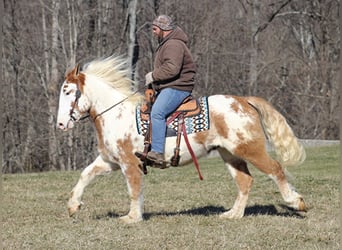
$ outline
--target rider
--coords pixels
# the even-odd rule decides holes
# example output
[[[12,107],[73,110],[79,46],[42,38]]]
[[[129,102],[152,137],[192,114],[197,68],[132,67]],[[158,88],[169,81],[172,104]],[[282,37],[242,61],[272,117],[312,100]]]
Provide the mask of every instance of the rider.
[[[190,51],[187,45],[188,37],[182,29],[174,23],[172,19],[166,15],[160,15],[152,22],[152,31],[154,36],[157,37],[159,44],[157,48],[154,63],[154,69],[145,76],[147,87],[151,84],[156,93],[156,99],[152,107],[151,113],[152,135],[151,151],[146,155],[147,159],[158,165],[162,165],[164,161],[164,154],[166,131],[166,120],[167,116],[177,109],[184,99],[191,95],[194,85],[194,79],[196,72],[195,64]]]

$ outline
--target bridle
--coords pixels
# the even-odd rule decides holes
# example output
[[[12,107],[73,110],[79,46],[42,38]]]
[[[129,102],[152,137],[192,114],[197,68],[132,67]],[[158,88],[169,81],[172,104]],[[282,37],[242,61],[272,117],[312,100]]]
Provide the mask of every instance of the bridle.
[[[78,88],[76,91],[75,98],[72,108],[69,113],[70,119],[70,121],[75,122],[81,121],[86,119],[90,117],[89,111],[88,110],[88,114],[78,119],[76,119],[74,115],[76,106],[77,105],[82,93],[81,92]],[[118,105],[122,103],[134,95],[139,92],[140,89],[138,89],[130,95],[124,98],[118,102],[101,112],[96,115],[93,119],[94,122],[99,116],[100,116],[112,109]]]
[[[75,98],[75,100],[74,100],[72,108],[69,113],[70,119],[72,122],[76,122],[77,120],[74,116],[75,112],[75,108],[78,103],[79,99],[81,96],[81,92],[78,88],[76,91]],[[80,118],[79,120],[81,120]]]

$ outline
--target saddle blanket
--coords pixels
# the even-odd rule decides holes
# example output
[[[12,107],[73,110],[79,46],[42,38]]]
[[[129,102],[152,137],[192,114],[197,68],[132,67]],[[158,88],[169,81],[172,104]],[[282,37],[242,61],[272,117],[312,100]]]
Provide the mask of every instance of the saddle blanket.
[[[186,133],[188,134],[195,133],[207,130],[210,128],[209,114],[209,110],[207,97],[201,97],[197,99],[200,106],[200,113],[196,115],[184,118],[184,122],[186,127]],[[138,133],[145,136],[147,132],[149,126],[149,122],[141,119],[140,109],[141,105],[136,106],[136,122]],[[176,136],[178,128],[178,123],[179,119],[175,118],[167,127],[167,136]]]

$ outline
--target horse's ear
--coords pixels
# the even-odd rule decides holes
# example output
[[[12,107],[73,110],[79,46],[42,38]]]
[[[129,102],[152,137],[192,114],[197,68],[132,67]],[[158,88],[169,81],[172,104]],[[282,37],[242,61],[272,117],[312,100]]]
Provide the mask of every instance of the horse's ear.
[[[80,65],[79,63],[77,64],[72,68],[69,68],[67,69],[65,74],[65,78],[71,77],[73,79],[77,79],[80,72]]]
[[[75,67],[74,71],[74,75],[77,76],[78,76],[80,69],[80,64],[78,63]]]

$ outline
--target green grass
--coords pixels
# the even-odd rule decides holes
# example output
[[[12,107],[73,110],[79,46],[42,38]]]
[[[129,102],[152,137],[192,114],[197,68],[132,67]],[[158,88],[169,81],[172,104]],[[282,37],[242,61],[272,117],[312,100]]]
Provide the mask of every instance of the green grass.
[[[80,172],[50,172],[44,173],[3,175],[2,228],[3,249],[340,249],[339,234],[339,198],[340,174],[338,154],[339,146],[328,147],[307,149],[307,159],[303,165],[289,170],[292,175],[291,182],[304,197],[310,209],[307,213],[298,213],[286,207],[274,182],[251,166],[250,170],[255,178],[245,217],[239,220],[222,220],[217,215],[232,206],[236,196],[235,184],[219,159],[201,159],[200,165],[204,180],[200,181],[193,165],[182,168],[175,168],[163,170],[151,169],[145,179],[145,221],[131,225],[122,224],[117,217],[128,213],[129,203],[126,186],[122,174],[118,171],[106,176],[100,176],[88,186],[83,197],[84,206],[76,218],[68,218],[66,204],[69,194],[79,177]]]

